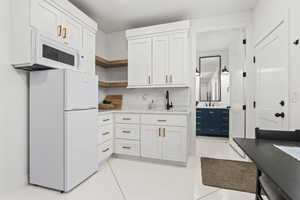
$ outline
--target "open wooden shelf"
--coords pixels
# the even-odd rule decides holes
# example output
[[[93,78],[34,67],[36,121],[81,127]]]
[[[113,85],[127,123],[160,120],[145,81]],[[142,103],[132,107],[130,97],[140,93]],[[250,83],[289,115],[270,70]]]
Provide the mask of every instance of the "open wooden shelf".
[[[127,88],[128,84],[127,82],[107,82],[99,81],[99,86],[105,88]]]
[[[109,61],[103,58],[96,56],[96,65],[106,68],[122,67],[127,67],[128,65],[128,60],[121,60]]]

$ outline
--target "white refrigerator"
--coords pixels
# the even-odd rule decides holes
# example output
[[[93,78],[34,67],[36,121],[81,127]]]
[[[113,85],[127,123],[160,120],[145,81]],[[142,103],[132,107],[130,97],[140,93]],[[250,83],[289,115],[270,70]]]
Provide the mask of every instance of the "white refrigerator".
[[[68,192],[94,174],[97,170],[97,120],[98,88],[97,84],[98,80],[97,76],[76,71],[66,70],[48,70],[46,71],[36,71],[30,73],[30,91],[29,102],[30,106],[29,155],[29,184],[45,187],[63,192]]]

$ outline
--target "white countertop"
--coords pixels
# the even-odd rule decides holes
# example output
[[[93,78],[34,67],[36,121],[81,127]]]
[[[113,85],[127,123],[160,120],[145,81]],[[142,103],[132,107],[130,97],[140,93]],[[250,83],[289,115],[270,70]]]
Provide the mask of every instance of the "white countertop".
[[[99,110],[99,114],[103,114],[118,113],[124,113],[141,114],[166,114],[183,115],[189,115],[190,113],[190,111],[185,109],[176,109],[168,111],[166,110],[152,110],[134,109],[124,109],[120,110]]]

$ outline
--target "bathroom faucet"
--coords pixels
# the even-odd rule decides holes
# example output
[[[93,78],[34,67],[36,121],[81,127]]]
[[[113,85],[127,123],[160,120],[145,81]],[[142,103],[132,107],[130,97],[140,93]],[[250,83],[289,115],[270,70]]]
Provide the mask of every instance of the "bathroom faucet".
[[[173,108],[173,103],[171,102],[170,104],[170,98],[169,91],[167,91],[166,94],[166,109],[169,110],[172,108]]]

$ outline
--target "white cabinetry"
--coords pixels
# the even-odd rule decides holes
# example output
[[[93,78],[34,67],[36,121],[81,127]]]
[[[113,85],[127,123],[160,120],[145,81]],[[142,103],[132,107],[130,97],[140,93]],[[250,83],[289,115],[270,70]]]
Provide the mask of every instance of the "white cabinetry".
[[[127,30],[128,46],[128,60],[129,64],[128,67],[129,75],[128,73],[129,87],[138,87],[188,87],[188,58],[187,60],[188,52],[188,36],[190,25],[189,21],[178,22],[137,29]]]
[[[188,46],[188,34],[185,32],[181,33],[176,33],[171,35],[170,38],[169,64],[168,73],[169,77],[168,82],[168,84],[173,85],[182,85],[187,84],[188,65],[186,64],[188,59],[187,60]]]
[[[169,57],[169,37],[167,36],[159,36],[153,38],[153,85],[163,85],[168,83],[168,77]]]
[[[88,72],[95,73],[95,57],[96,53],[95,51],[96,37],[94,33],[86,28],[84,28],[83,31],[82,50],[80,60],[81,58],[80,62],[81,70],[85,72]]]
[[[141,115],[141,122],[142,123],[141,130],[141,156],[145,158],[152,158],[170,161],[182,162],[186,162],[187,156],[187,126],[186,128],[187,120],[187,116],[165,115]]]
[[[165,127],[164,129],[163,127],[164,134],[163,132],[162,153],[162,159],[164,160],[177,161],[184,162],[186,161],[187,141],[187,132],[186,128],[180,127]]]
[[[128,65],[131,67],[128,67],[128,84],[131,86],[135,87],[151,85],[152,81],[152,51],[151,53],[152,45],[152,40],[147,38],[148,39],[137,39],[129,41],[128,46]]]
[[[162,139],[160,135],[161,129],[160,127],[156,126],[142,126],[141,129],[141,156],[147,158],[162,159]]]
[[[83,39],[82,34],[83,36],[83,28],[82,24],[73,18],[70,17],[64,14],[63,19],[62,37],[64,44],[73,48],[74,49],[80,50],[82,47]],[[92,48],[93,46],[89,47]]]
[[[31,25],[35,28],[41,33],[53,39],[59,40],[62,34],[62,15],[61,11],[57,9],[54,5],[44,0],[31,0]]]
[[[140,119],[139,121],[140,116],[136,114],[115,114],[116,123],[115,126],[116,133],[115,136],[115,153],[123,155],[136,156],[140,157],[140,124],[139,126],[140,121]]]
[[[11,0],[12,6],[12,31],[13,43],[12,48],[14,53],[12,59],[13,66],[18,67],[27,67],[37,65],[51,65],[45,62],[41,63],[39,62],[43,45],[41,40],[46,41],[48,46],[50,43],[52,48],[60,50],[69,54],[75,57],[75,65],[71,64],[69,66],[73,66],[82,71],[94,74],[95,72],[95,37],[97,30],[97,23],[90,18],[68,1],[66,0]],[[56,68],[62,68],[67,66],[61,66]],[[79,60],[79,65],[77,64]]]
[[[114,136],[113,127],[113,115],[111,114],[104,114],[100,113],[98,117],[98,162],[101,163],[110,157],[113,153],[113,134]]]

